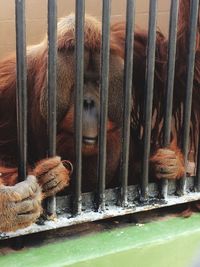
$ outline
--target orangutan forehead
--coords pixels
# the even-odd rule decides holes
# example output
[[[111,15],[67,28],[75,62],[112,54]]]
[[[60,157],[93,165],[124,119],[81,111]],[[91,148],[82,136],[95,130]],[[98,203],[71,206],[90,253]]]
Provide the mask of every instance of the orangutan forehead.
[[[58,34],[63,34],[61,33],[66,32],[69,30],[73,30],[75,33],[75,15],[73,14],[71,14],[65,17],[60,19],[58,23]],[[101,22],[94,17],[87,15],[85,17],[85,32],[89,32],[87,31],[93,32],[97,32],[101,33]]]
[[[84,34],[84,47],[88,49],[89,50],[97,51],[99,52],[101,47],[102,31],[102,25],[100,21],[99,21],[95,18],[88,15],[85,15]],[[75,16],[76,15],[72,14],[68,16],[61,19],[58,24],[57,42],[58,50],[74,48],[75,44]],[[113,35],[112,31],[111,30],[110,39],[110,47],[112,52],[119,55],[122,53],[121,48]]]
[[[68,16],[61,19],[58,24],[57,35],[57,45],[58,51],[67,50],[73,50],[75,46],[75,38],[76,40],[75,33],[76,35],[75,26],[75,16],[76,15],[72,14]],[[101,43],[102,37],[101,28],[102,30],[101,22],[93,17],[87,15],[85,16],[84,35],[84,47],[88,50],[96,52],[99,52],[101,48]],[[47,53],[47,49],[48,45],[47,37],[46,35],[44,39],[40,44],[28,47],[27,50],[28,55],[37,57],[38,54],[42,55]],[[124,51],[117,38],[115,32],[113,32],[111,27],[110,38],[110,49],[112,53],[119,56],[123,58]]]
[[[73,14],[61,19],[58,24],[58,49],[69,48],[70,48],[74,47],[75,43],[75,16],[76,15]],[[101,37],[101,23],[93,17],[86,15],[85,19],[84,32],[84,44],[86,48],[91,49],[98,50],[100,49]]]

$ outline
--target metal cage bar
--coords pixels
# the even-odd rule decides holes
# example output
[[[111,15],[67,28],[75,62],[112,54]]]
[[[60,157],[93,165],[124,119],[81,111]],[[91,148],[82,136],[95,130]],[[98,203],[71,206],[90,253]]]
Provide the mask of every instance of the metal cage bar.
[[[52,157],[56,155],[56,123],[57,125],[56,118],[56,82],[57,48],[57,5],[56,0],[48,0],[48,123],[47,121],[48,129],[48,157]],[[55,197],[51,197],[47,199],[47,212],[50,214],[55,214],[56,212],[56,199]]]
[[[145,95],[145,106],[144,129],[144,150],[142,164],[142,197],[144,200],[147,199],[148,195],[148,186],[149,164],[150,147],[151,131],[152,113],[153,97],[154,81],[155,59],[156,37],[156,28],[157,6],[157,0],[150,0],[149,21],[148,37],[147,56],[146,82]]]
[[[98,190],[98,202],[100,211],[105,209],[105,187],[106,165],[106,143],[107,139],[106,136],[108,105],[108,92],[109,82],[108,78],[109,72],[109,66],[110,44],[110,16],[111,4],[110,0],[103,0],[102,17],[102,36],[101,59],[101,66],[100,89],[100,124],[99,147],[98,170],[99,187]]]
[[[197,170],[196,174],[197,178],[196,183],[196,191],[198,191],[199,193],[200,189],[200,139],[199,137],[198,151],[197,166]]]
[[[170,145],[171,137],[170,139],[171,131],[172,112],[173,104],[173,95],[174,85],[175,63],[176,47],[177,35],[177,28],[178,16],[179,0],[173,0],[172,2],[171,0],[170,15],[169,36],[168,57],[167,75],[166,96],[165,108],[164,125],[164,140],[163,144],[165,148],[166,147]],[[163,181],[162,186],[162,196],[167,199],[168,184],[168,180],[167,179]]]
[[[133,53],[134,31],[135,8],[135,0],[127,0],[126,13],[126,30],[125,53],[125,57],[124,80],[124,93],[125,91],[123,114],[123,124],[122,147],[122,200],[122,204],[124,207],[128,205],[127,197],[128,175],[129,152],[130,140],[130,122],[131,118],[132,98],[132,86],[133,64]]]
[[[186,92],[185,99],[184,107],[183,122],[183,151],[185,163],[185,166],[187,166],[188,149],[189,143],[190,121],[191,119],[192,95],[193,89],[194,67],[195,59],[195,53],[197,26],[198,13],[199,5],[199,0],[193,0],[191,1],[190,14],[190,23],[189,27],[190,31],[189,36],[189,44],[188,57],[187,78]],[[185,193],[186,183],[186,172],[185,174],[181,181],[180,188],[180,193],[183,194]]]
[[[25,13],[25,0],[16,0],[15,3],[16,25],[16,50],[17,86],[16,94],[17,110],[17,121],[18,143],[18,172],[19,180],[25,180],[27,173],[27,73],[26,50],[26,36]]]
[[[81,212],[82,204],[81,188],[82,174],[82,128],[83,106],[83,92],[84,70],[84,27],[85,5],[85,0],[76,0],[76,38],[75,53],[76,69],[75,92],[75,153],[76,157],[75,162],[75,170],[76,174],[75,187],[75,200],[73,204],[74,212],[79,214]]]

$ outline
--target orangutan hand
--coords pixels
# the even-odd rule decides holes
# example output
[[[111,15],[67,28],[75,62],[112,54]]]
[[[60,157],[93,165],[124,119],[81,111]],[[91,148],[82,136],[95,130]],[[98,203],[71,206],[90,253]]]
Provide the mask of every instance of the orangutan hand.
[[[68,165],[67,169],[63,164],[60,157],[55,157],[43,160],[38,163],[33,171],[38,180],[38,182],[42,188],[42,190],[44,198],[47,197],[55,195],[57,193],[62,190],[67,186],[69,185],[69,178],[71,171],[72,166]]]
[[[0,231],[5,232],[12,231],[16,231],[17,229],[24,228],[30,225],[35,222],[40,215],[42,210],[41,205],[42,196],[41,189],[37,182],[36,178],[33,176],[29,176],[26,180],[17,184],[13,186],[8,186],[0,185]]]
[[[156,152],[150,159],[150,168],[152,171],[154,176],[158,179],[166,178],[167,179],[178,179],[182,177],[184,175],[185,169],[183,162],[183,156],[179,149],[159,148]]]

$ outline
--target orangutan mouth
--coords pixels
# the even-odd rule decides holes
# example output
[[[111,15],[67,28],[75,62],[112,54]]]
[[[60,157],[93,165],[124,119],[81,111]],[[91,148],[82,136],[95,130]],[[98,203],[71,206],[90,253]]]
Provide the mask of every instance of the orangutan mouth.
[[[95,137],[91,137],[83,136],[83,143],[87,145],[93,145],[97,144],[97,140],[98,140],[97,136]]]

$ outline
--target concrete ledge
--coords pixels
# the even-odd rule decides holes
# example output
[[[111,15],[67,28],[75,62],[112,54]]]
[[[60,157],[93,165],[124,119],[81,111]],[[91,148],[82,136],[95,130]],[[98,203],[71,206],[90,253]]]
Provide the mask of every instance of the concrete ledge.
[[[167,267],[171,266],[182,267],[189,267],[199,248],[200,251],[200,214],[195,214],[187,219],[178,217],[168,219],[164,221],[157,221],[145,224],[133,225],[126,227],[122,227],[118,226],[117,229],[107,230],[99,233],[89,234],[80,238],[76,236],[71,239],[67,239],[50,244],[34,248],[28,249],[2,256],[0,256],[0,266],[13,267],[32,266],[45,267],[67,266],[80,267],[98,267],[102,266],[107,267],[120,267],[124,266],[129,267]]]

